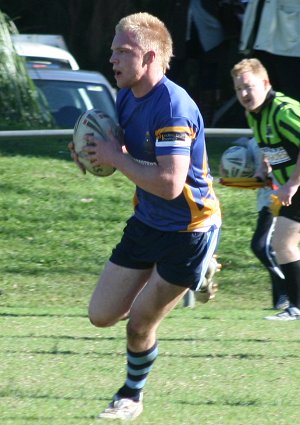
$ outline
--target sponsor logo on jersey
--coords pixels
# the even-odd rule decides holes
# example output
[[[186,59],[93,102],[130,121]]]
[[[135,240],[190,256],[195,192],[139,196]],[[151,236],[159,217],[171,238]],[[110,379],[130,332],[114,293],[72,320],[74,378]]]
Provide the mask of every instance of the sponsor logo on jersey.
[[[159,134],[156,140],[156,146],[174,146],[172,145],[181,146],[190,146],[191,144],[191,139],[186,133],[182,132],[169,131],[167,132],[163,132]]]
[[[267,147],[261,149],[266,156],[271,165],[275,165],[287,162],[291,160],[291,159],[287,152],[283,147],[273,148],[271,149]]]

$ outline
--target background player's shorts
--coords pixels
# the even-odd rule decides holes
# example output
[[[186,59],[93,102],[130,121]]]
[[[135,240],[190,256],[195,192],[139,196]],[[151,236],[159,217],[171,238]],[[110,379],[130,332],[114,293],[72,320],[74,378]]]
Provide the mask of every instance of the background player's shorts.
[[[279,212],[279,216],[282,216],[297,222],[300,222],[300,189],[298,189],[298,190],[295,194],[292,199],[292,204],[289,206],[283,206],[281,207]]]
[[[156,265],[159,275],[170,283],[189,288],[199,291],[211,258],[215,252],[218,240],[219,229],[213,228],[207,232],[168,232],[155,229],[144,224],[132,216],[128,221],[124,231],[123,236],[119,244],[113,249],[110,261],[118,265],[129,268],[138,269],[149,269]]]

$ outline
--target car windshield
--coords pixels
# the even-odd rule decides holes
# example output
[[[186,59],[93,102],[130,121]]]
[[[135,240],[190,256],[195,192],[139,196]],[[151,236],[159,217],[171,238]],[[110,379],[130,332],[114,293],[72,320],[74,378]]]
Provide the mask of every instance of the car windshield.
[[[68,69],[68,70],[72,69],[70,62],[68,60],[60,59],[35,57],[23,56],[25,58],[27,67],[29,68],[46,69],[44,68],[57,69]]]
[[[79,115],[89,109],[95,108],[107,113],[110,116],[116,121],[117,120],[114,99],[112,95],[105,85],[82,82],[78,82],[54,80],[34,80],[35,84],[45,97],[48,103],[50,111],[54,118],[59,128],[73,128]]]

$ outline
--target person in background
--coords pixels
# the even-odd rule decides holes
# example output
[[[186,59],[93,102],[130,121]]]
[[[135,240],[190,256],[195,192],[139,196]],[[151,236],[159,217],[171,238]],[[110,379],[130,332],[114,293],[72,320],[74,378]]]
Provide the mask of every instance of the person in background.
[[[271,168],[274,176],[279,185],[277,193],[277,218],[272,239],[272,245],[275,251],[276,257],[285,278],[286,289],[290,304],[284,311],[272,316],[265,317],[269,320],[293,320],[300,319],[300,251],[299,247],[300,239],[300,158],[299,152],[300,146],[300,103],[293,99],[273,90],[266,69],[258,59],[251,58],[242,60],[233,67],[231,73],[237,98],[245,110],[248,123],[253,132],[258,145]],[[262,163],[261,176],[266,175],[265,163]],[[271,205],[272,211],[276,209]]]
[[[300,101],[300,86],[299,82],[300,68],[300,0],[274,0],[270,1],[262,0],[249,0],[243,17],[239,49],[241,53],[248,57],[255,57],[260,60],[267,70],[274,89]]]
[[[142,413],[143,407],[143,391],[149,374],[158,355],[157,329],[164,318],[181,300],[189,289],[200,290],[209,263],[215,251],[221,222],[219,203],[214,193],[205,144],[203,119],[198,108],[186,91],[165,77],[172,54],[172,39],[164,23],[154,16],[147,13],[136,13],[121,19],[116,26],[111,48],[112,52],[110,60],[119,90],[117,97],[117,110],[119,123],[124,132],[124,146],[111,136],[109,142],[86,135],[87,145],[85,150],[93,164],[107,164],[114,167],[136,185],[134,200],[134,213],[128,220],[119,244],[115,247],[101,275],[90,301],[89,310],[90,321],[97,327],[108,327],[127,317],[127,376],[123,385],[116,391],[109,406],[99,415],[100,419],[132,420]],[[71,144],[72,158],[81,166]]]
[[[238,0],[178,0],[174,2],[169,1],[168,13],[166,17],[174,43],[174,56],[172,60],[172,66],[167,75],[175,82],[185,87],[200,108],[206,127],[211,127],[216,111],[234,95],[230,78],[229,71],[237,60],[243,56],[238,51],[242,16],[245,9],[246,2]]]

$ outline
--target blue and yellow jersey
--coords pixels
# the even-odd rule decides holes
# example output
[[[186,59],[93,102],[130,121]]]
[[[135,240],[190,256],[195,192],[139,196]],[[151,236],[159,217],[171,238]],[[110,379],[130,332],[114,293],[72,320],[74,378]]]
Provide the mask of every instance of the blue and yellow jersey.
[[[172,200],[166,200],[136,187],[134,199],[135,214],[138,219],[149,226],[166,231],[207,231],[212,226],[219,227],[221,222],[219,204],[214,192],[208,162],[204,136],[204,127],[202,118],[197,106],[184,89],[164,77],[145,97],[135,98],[130,89],[120,89],[117,98],[117,109],[120,126],[123,128],[125,145],[129,154],[137,161],[149,165],[156,166],[158,157],[164,155],[186,155],[190,157],[190,165],[184,189],[180,196]]]
[[[254,135],[259,147],[268,159],[272,167],[272,172],[278,182],[282,185],[288,180],[294,171],[300,150],[300,103],[297,101],[279,92],[275,92],[271,90],[268,95],[266,100],[261,109],[258,113],[247,113],[248,125],[253,129]]]

